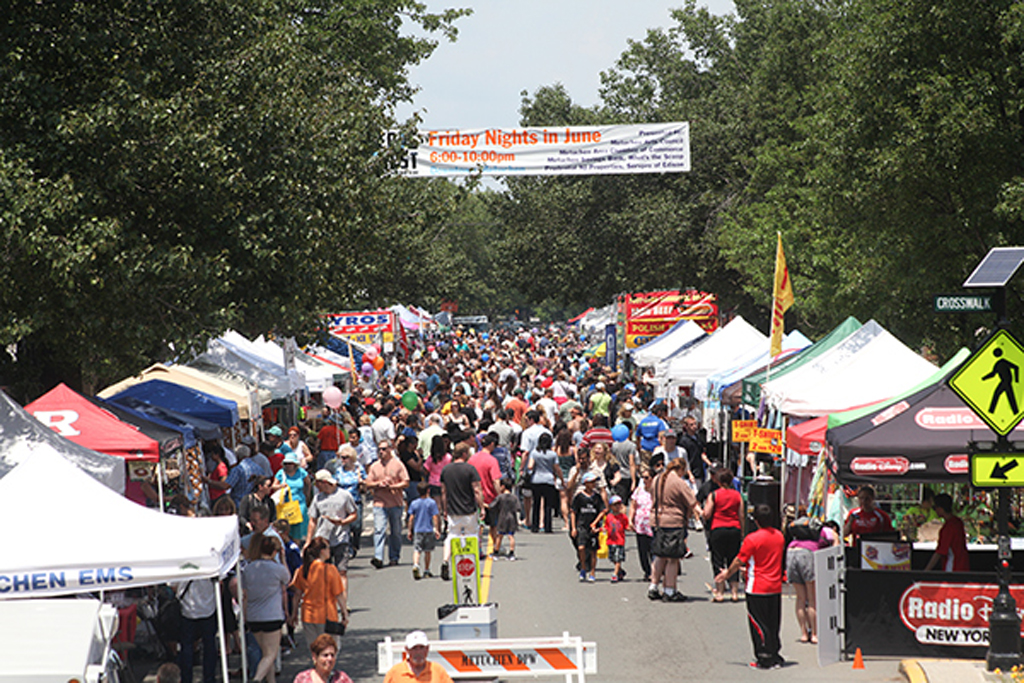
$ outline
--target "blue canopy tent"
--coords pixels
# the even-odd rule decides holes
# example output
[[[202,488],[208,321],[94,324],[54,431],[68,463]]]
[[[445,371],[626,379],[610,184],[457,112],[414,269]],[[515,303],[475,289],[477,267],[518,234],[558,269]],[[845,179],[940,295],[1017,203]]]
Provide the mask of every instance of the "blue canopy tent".
[[[185,447],[190,448],[195,445],[201,440],[216,440],[222,437],[222,430],[217,424],[188,415],[130,396],[119,396],[108,400],[119,405],[132,410],[152,420],[160,420],[181,430],[185,440]]]
[[[163,407],[184,415],[211,422],[223,428],[230,428],[239,422],[237,403],[193,389],[161,380],[149,380],[130,387],[110,398],[117,403],[122,403],[121,398],[134,398],[146,403]]]

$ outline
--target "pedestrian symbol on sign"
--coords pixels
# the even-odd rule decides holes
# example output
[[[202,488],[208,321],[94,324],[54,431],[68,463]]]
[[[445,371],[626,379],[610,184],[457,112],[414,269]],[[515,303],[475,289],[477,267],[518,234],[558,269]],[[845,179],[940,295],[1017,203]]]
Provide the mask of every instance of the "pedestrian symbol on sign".
[[[994,334],[973,354],[963,364],[948,381],[948,386],[998,435],[1007,436],[1024,418],[1019,399],[1020,383],[1020,369],[1024,362],[1024,348],[1008,331],[1001,329]]]
[[[999,359],[995,363],[992,370],[981,379],[988,380],[998,376],[999,380],[992,397],[988,411],[990,413],[995,413],[1000,397],[1005,394],[1009,403],[1010,408],[1014,413],[1018,412],[1015,389],[1014,385],[1019,381],[1019,370],[1018,366],[1001,357],[1003,353],[1001,348],[995,348],[992,355]]]

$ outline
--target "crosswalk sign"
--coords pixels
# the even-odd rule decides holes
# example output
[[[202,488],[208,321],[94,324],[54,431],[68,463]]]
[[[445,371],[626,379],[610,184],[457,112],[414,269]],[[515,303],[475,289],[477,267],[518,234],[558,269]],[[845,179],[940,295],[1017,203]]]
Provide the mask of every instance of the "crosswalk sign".
[[[946,384],[998,435],[1004,436],[1010,433],[1024,417],[1024,394],[1022,390],[1021,377],[1024,366],[1024,348],[1008,331],[1000,329],[987,340],[980,349],[969,357]]]

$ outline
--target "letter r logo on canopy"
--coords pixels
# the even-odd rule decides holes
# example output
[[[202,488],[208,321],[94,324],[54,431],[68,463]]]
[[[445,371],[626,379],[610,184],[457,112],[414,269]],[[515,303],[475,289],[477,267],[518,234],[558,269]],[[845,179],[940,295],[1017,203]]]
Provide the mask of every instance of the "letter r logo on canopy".
[[[81,432],[72,426],[79,418],[79,414],[75,411],[71,410],[56,410],[54,411],[38,411],[34,413],[34,417],[42,423],[55,431],[62,436],[67,437],[79,436]]]

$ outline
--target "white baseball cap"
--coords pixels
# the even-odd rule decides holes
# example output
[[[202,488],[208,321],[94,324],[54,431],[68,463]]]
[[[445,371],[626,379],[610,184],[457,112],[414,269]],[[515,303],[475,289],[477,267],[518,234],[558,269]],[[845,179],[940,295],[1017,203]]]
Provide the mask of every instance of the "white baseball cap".
[[[421,630],[417,630],[409,633],[405,639],[405,649],[411,649],[418,646],[429,646],[429,640],[425,632]]]

